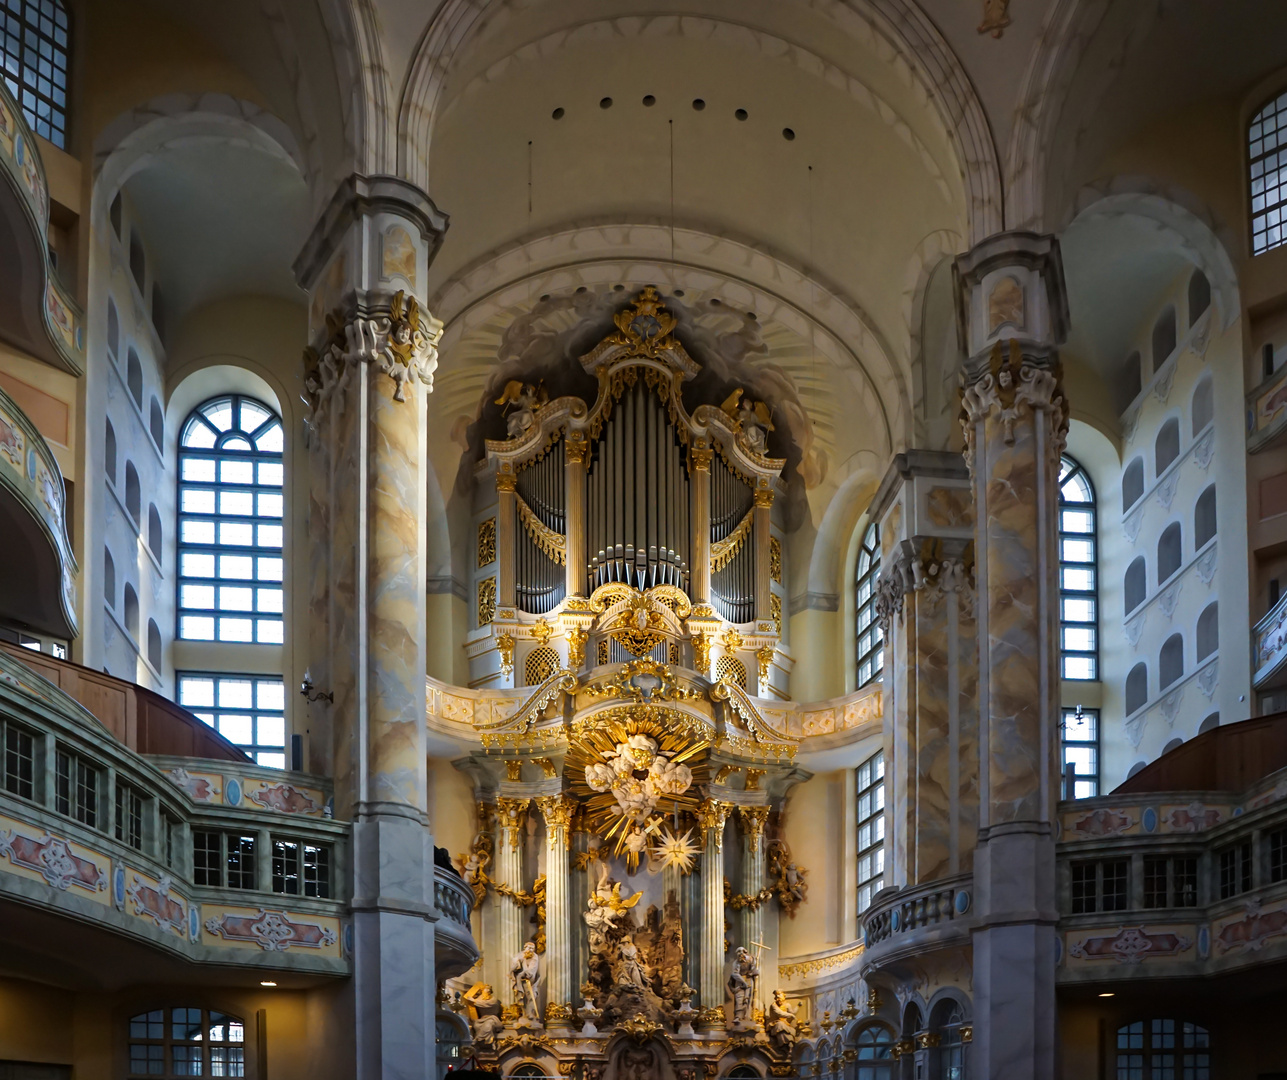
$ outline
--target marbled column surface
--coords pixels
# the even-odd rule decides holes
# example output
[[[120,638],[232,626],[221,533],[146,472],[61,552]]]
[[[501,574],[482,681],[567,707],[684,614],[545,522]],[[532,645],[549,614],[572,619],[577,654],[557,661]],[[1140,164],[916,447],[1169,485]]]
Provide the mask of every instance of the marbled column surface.
[[[952,813],[950,715],[948,696],[950,656],[948,625],[948,607],[957,603],[956,594],[931,585],[908,595],[906,619],[916,621],[915,658],[911,668],[917,685],[914,743],[909,749],[913,759],[908,766],[914,773],[914,819],[915,840],[909,871],[909,883],[924,883],[950,874]]]
[[[516,890],[524,888],[523,871],[523,812],[527,810],[528,800],[497,800],[503,811],[499,815],[495,843],[495,880]],[[523,909],[506,897],[493,893],[492,902],[496,906],[498,917],[499,970],[501,974],[501,985],[494,988],[501,999],[507,1003],[515,1003],[509,980],[509,971],[512,960],[520,951],[523,944]],[[521,812],[508,826],[505,822],[504,807],[506,803],[516,804]]]
[[[916,737],[915,720],[918,704],[918,679],[911,660],[917,655],[917,623],[913,597],[904,596],[903,612],[893,615],[885,637],[886,646],[884,684],[888,691],[886,710],[892,721],[887,728],[885,754],[887,805],[887,846],[885,884],[902,886],[913,880],[916,845]]]
[[[988,605],[990,824],[1045,820],[1049,815],[1040,804],[1043,772],[1050,764],[1042,759],[1042,725],[1049,707],[1042,694],[1040,636],[1043,622],[1040,555],[1038,549],[1038,449],[1034,423],[1047,423],[1044,417],[1028,411],[1011,427],[1011,442],[1006,442],[1006,426],[991,412],[983,425],[986,441],[986,507],[987,597],[980,600]],[[1054,490],[1046,489],[1047,501],[1054,500]]]
[[[315,685],[325,691],[332,688],[330,623],[331,585],[330,540],[332,532],[331,473],[332,465],[331,418],[324,414],[320,421],[316,420],[310,433],[308,456],[308,651],[304,662]],[[335,775],[333,718],[330,703],[317,702],[305,707],[310,735],[305,769],[318,775]],[[336,780],[337,797],[341,783]]]
[[[368,590],[369,628],[369,799],[386,804],[400,804],[423,814],[427,808],[425,701],[425,651],[426,607],[422,541],[424,492],[421,427],[425,409],[423,386],[408,382],[406,402],[393,399],[394,381],[371,365],[367,376],[373,380],[369,393],[369,509],[367,522],[369,551]]]
[[[701,870],[703,903],[702,922],[702,939],[700,945],[700,1003],[703,1010],[722,1008],[724,1003],[724,884],[723,833],[727,812],[725,805],[708,801],[701,811],[705,816],[704,843]]]
[[[571,982],[571,923],[568,836],[574,804],[566,796],[558,795],[539,799],[539,805],[546,824],[546,918],[545,985],[547,1006],[572,1006],[574,988]]]

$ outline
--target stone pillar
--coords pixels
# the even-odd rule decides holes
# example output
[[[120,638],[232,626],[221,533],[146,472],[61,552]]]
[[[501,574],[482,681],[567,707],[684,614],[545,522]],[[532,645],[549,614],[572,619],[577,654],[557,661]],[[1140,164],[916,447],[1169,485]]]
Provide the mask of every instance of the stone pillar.
[[[325,639],[312,639],[316,666],[335,695],[329,709],[334,740],[337,817],[353,819],[353,999],[356,1061],[351,1073],[359,1078],[421,1077],[436,1069],[433,839],[428,818],[425,712],[426,568],[426,407],[442,327],[420,304],[429,267],[447,221],[423,192],[397,178],[353,176],[342,182],[295,263],[297,280],[312,295],[305,381],[310,400],[310,504],[328,509],[308,530],[323,546],[314,548],[311,581],[319,592],[311,600]]]
[[[546,920],[545,985],[546,993],[545,1020],[548,1025],[566,1026],[572,1020],[575,988],[572,982],[572,913],[570,903],[569,857],[571,820],[576,808],[575,799],[561,794],[539,798],[538,805],[546,824]]]
[[[699,807],[697,814],[703,841],[703,854],[701,866],[702,904],[701,938],[699,944],[699,985],[700,1021],[707,1029],[722,1029],[725,1023],[724,924],[724,887],[723,832],[731,804],[708,798]]]
[[[768,806],[739,806],[738,815],[742,828],[741,892],[746,896],[757,897],[766,884],[766,869],[764,833],[769,811]],[[758,902],[744,909],[741,921],[741,940],[735,943],[744,946],[759,958],[764,950],[755,946],[765,944],[765,928],[764,903]]]
[[[522,835],[530,802],[527,798],[497,796],[497,829],[494,880],[515,890],[524,889],[522,858]],[[507,1006],[515,1004],[508,973],[513,959],[521,950],[524,943],[523,922],[524,910],[507,897],[495,893],[494,900],[498,907],[498,943],[500,951],[499,968],[502,974],[502,986],[494,988]]]
[[[568,597],[585,596],[588,578],[586,543],[586,462],[588,447],[584,434],[570,431],[564,438],[565,458],[565,483],[566,593]]]
[[[765,486],[755,489],[754,496],[753,538],[755,563],[754,576],[754,616],[757,621],[772,621],[770,574],[771,544],[771,512],[774,496],[773,488]],[[766,688],[762,684],[759,688],[759,696],[767,696]]]
[[[691,552],[690,583],[690,594],[694,604],[709,604],[711,595],[710,544],[710,481],[713,450],[705,439],[695,439],[689,451]]]
[[[887,851],[885,885],[919,884],[971,870],[978,829],[977,666],[973,582],[974,491],[960,454],[912,450],[896,456],[872,504],[871,517],[880,527],[882,574],[876,590],[876,611],[885,641],[883,685],[885,714],[891,721],[886,728]]]
[[[1057,481],[1067,422],[1057,347],[1066,337],[1068,317],[1059,248],[1054,237],[1012,232],[991,237],[957,260],[954,267],[961,338],[968,359],[961,377],[965,455],[975,489],[980,699],[980,830],[975,859],[976,927],[973,938],[975,1002],[974,1071],[979,1077],[1052,1076],[1055,1071],[1055,853],[1052,819],[1058,792],[1058,624]]]
[[[516,477],[512,472],[498,472],[496,476],[497,502],[497,534],[498,608],[514,609],[516,603],[516,584],[517,510]]]

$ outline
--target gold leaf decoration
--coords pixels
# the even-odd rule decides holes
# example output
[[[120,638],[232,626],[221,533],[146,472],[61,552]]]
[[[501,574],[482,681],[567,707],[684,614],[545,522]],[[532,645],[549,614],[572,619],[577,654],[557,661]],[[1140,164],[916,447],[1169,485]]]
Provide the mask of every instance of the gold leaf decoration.
[[[480,523],[478,527],[477,554],[477,564],[480,569],[496,561],[496,520],[494,516]]]
[[[477,587],[477,598],[478,626],[482,627],[491,623],[495,616],[497,604],[497,581],[493,576],[479,580]]]

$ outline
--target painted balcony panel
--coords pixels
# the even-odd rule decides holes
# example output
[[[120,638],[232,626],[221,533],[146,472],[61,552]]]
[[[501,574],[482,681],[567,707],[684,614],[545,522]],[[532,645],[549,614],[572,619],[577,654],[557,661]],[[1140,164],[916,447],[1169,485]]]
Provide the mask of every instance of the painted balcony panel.
[[[47,239],[49,216],[49,192],[37,145],[7,87],[0,85],[0,170],[5,182],[0,184],[0,336],[16,348],[73,375],[83,374],[85,359],[85,325],[82,311],[59,279],[50,262]]]
[[[76,589],[79,570],[66,529],[63,479],[51,449],[33,424],[11,398],[0,389],[0,534],[6,538],[4,559],[0,561],[0,617],[64,638],[74,638],[78,632]],[[5,315],[0,310],[0,325],[4,325]],[[0,251],[0,266],[5,264]]]

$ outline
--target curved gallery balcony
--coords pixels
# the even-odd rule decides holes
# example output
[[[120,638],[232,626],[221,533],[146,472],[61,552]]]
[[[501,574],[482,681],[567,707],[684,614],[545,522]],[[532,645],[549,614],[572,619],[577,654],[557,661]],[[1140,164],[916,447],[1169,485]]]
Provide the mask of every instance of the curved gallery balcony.
[[[76,579],[78,568],[66,530],[64,488],[60,470],[48,445],[32,423],[10,397],[0,390],[0,536],[5,537],[4,557],[0,562],[0,619],[16,622],[67,640],[79,632],[76,614]],[[5,315],[0,309],[0,326],[5,325]],[[0,265],[6,264],[0,249]]]
[[[8,653],[0,651],[0,738],[5,750],[0,768],[0,935],[11,967],[70,985],[111,986],[118,970],[157,979],[190,978],[192,962],[214,971],[234,968],[270,971],[283,986],[349,973],[346,908],[340,889],[346,878],[349,826],[329,819],[330,790],[319,778],[257,767],[235,750],[223,760],[134,754],[71,697]]]
[[[1060,920],[1058,978],[1061,984],[1088,984],[1240,973],[1255,966],[1263,977],[1287,977],[1287,750],[1287,714],[1218,727],[1162,757],[1109,795],[1060,804],[1059,880]]]
[[[864,978],[874,971],[896,969],[900,962],[928,952],[969,947],[972,923],[973,891],[972,875],[966,874],[900,888],[887,887],[877,894],[863,919],[864,945],[861,966]]]
[[[0,170],[5,182],[0,184],[0,337],[19,350],[78,377],[84,372],[85,334],[83,313],[59,280],[51,264],[47,240],[50,205],[48,187],[37,144],[7,88],[0,83]]]
[[[436,865],[434,869],[434,901],[439,917],[435,925],[435,975],[439,981],[464,974],[479,960],[480,952],[473,936],[469,915],[474,904],[474,893],[452,866]]]

